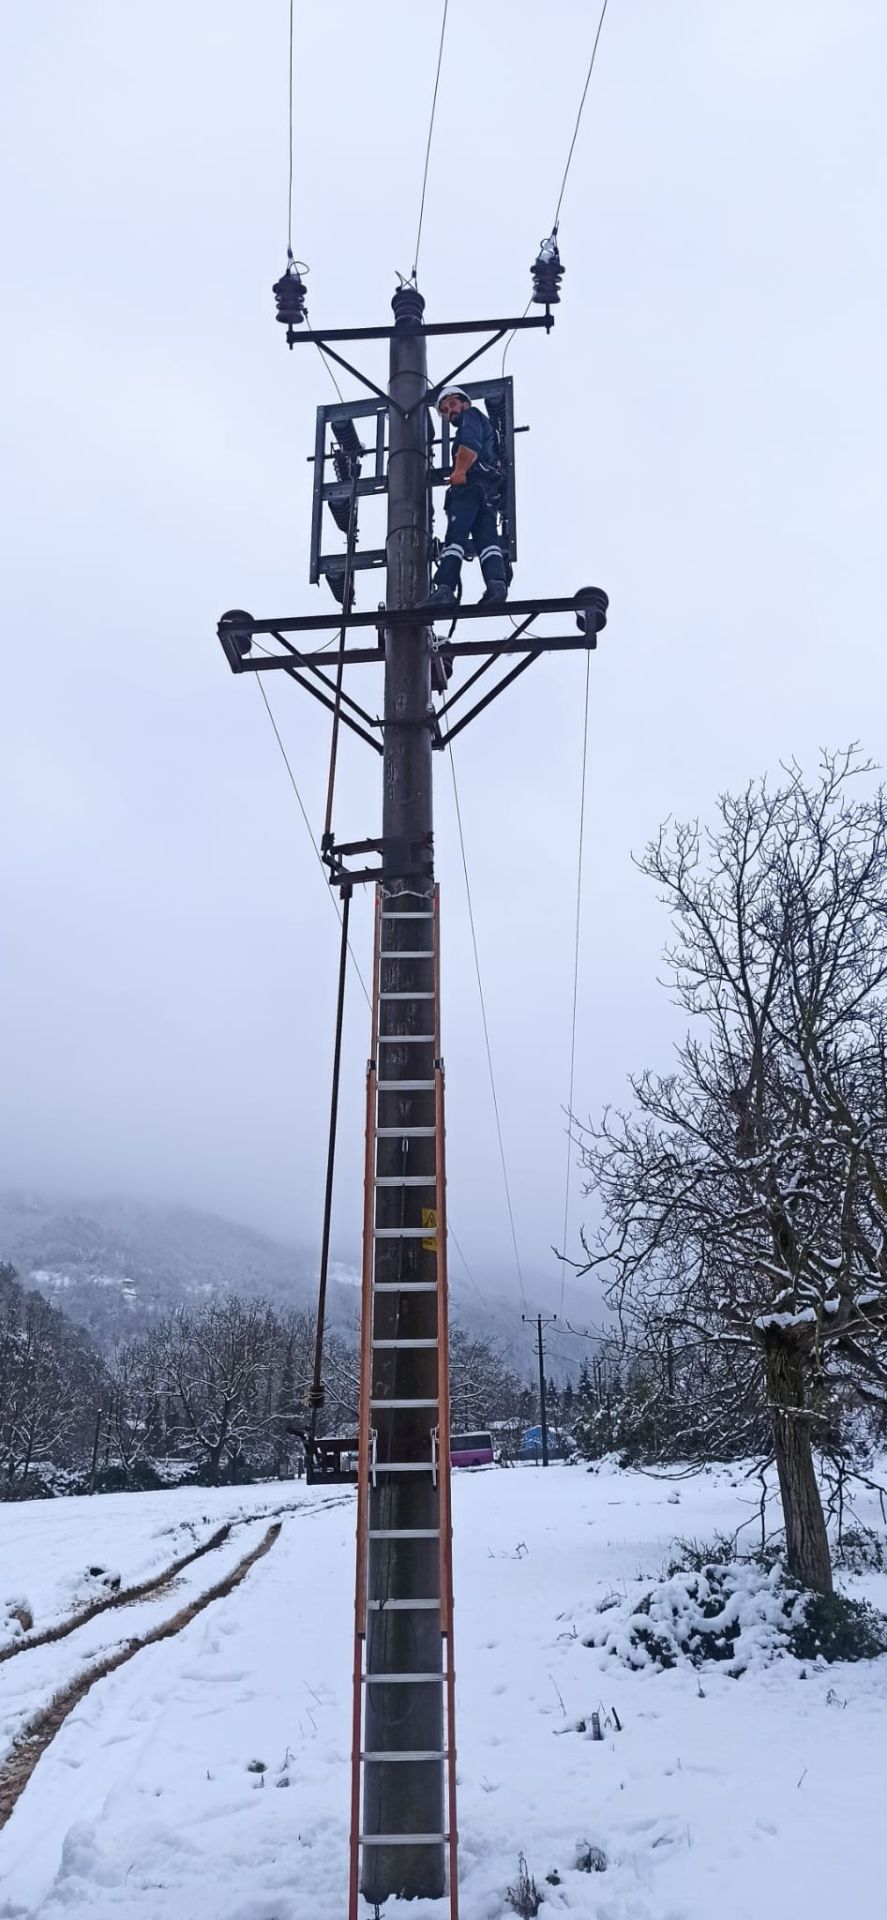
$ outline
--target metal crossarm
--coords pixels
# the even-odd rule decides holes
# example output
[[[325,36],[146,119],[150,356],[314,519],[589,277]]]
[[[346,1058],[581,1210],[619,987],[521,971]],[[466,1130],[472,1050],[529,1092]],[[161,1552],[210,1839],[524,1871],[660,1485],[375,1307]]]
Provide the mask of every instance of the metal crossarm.
[[[420,623],[425,609],[420,606],[414,609],[378,608],[374,611],[344,612],[340,615],[312,615],[256,619],[244,613],[222,615],[218,630],[223,644],[226,635],[242,644],[255,635],[284,635],[289,633],[338,632],[343,626],[346,630],[373,628],[388,632]],[[512,599],[505,604],[511,616],[533,616],[589,610],[595,614],[600,632],[606,623],[608,597],[602,589],[587,588],[574,595]],[[503,607],[480,603],[460,606],[458,623],[502,617]],[[331,664],[335,656],[327,652],[314,660],[311,655],[302,655],[303,662]],[[436,610],[428,608],[426,624],[433,624]],[[535,635],[532,644],[540,644]],[[438,621],[444,617],[437,611]]]
[[[329,704],[326,693],[304,680],[304,673],[315,672],[329,685],[320,669],[335,670],[340,680],[346,668],[384,664],[384,638],[408,626],[423,633],[431,649],[435,688],[445,696],[436,710],[432,701],[424,719],[415,723],[428,729],[433,750],[440,752],[545,654],[596,649],[598,633],[606,626],[608,598],[600,588],[584,588],[574,595],[508,601],[508,617],[519,622],[491,639],[464,637],[474,623],[502,617],[503,607],[482,604],[460,606],[454,633],[439,638],[433,631],[434,610],[429,609],[423,626],[421,610],[380,608],[375,612],[345,613],[341,616],[301,616],[283,620],[256,620],[246,614],[228,614],[219,622],[219,637],[233,672],[286,671],[324,704]],[[443,730],[442,721],[485,673],[515,655],[515,663]],[[380,870],[368,867],[349,873],[340,860],[345,848],[323,853],[334,883],[341,885],[376,880]],[[315,651],[296,653],[286,634],[318,634],[335,629],[339,644],[335,653],[326,645]],[[360,724],[361,719],[380,726],[385,738],[385,722],[370,720],[365,710],[352,701],[350,713],[340,706],[340,719],[372,746],[379,746]],[[548,615],[570,612],[575,616],[575,633],[540,632],[537,622]],[[461,685],[450,691],[446,678],[457,661],[480,659],[480,663]],[[365,646],[344,644],[347,629],[377,628],[376,644]],[[252,651],[255,638],[270,633],[286,652]],[[420,872],[423,864],[417,850],[401,855],[403,873]],[[304,672],[295,673],[295,661]]]

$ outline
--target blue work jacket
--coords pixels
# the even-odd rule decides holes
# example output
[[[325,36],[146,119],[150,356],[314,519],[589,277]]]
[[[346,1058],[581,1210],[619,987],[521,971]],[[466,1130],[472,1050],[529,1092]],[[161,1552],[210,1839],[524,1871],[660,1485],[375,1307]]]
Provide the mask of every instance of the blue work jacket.
[[[474,452],[477,457],[466,477],[469,484],[483,483],[494,485],[498,482],[494,433],[492,425],[486,414],[473,405],[459,414],[456,430],[451,439],[451,451],[454,458],[459,447],[464,446]]]

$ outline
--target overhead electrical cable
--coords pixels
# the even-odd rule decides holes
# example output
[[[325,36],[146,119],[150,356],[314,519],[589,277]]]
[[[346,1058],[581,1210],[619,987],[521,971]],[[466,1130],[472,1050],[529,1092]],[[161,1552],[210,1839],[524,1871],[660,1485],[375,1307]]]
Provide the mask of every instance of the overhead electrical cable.
[[[561,208],[592,75],[605,16],[607,11],[608,0],[603,0],[602,6],[573,133],[558,197],[552,229],[553,233],[557,234]]]
[[[572,1005],[567,1137],[562,1248],[562,1259],[566,1259],[571,1179],[574,1144],[572,1134],[578,995],[583,866],[585,807],[588,749],[590,677],[590,652],[586,652],[586,664],[582,763],[581,769],[576,896]],[[563,1316],[566,1276],[566,1267],[562,1265],[559,1317]]]
[[[295,266],[292,243],[293,227],[294,143],[294,0],[290,0],[289,9],[288,111],[288,190],[287,213],[287,255],[288,269]],[[322,349],[320,343],[316,342],[318,352],[335,389],[339,401],[343,403],[343,395],[331,366]],[[310,328],[310,318],[306,305],[304,317]]]
[[[560,186],[552,231],[553,236],[557,235],[561,208],[593,71],[605,15],[607,10],[608,0],[604,0],[599,18],[566,163]],[[515,337],[515,329],[507,337],[503,350],[500,375],[504,378],[506,358]],[[524,310],[521,318],[525,318],[532,304],[532,297]]]
[[[420,206],[412,272],[412,281],[415,286],[417,280],[418,262],[422,231],[431,150],[447,21],[449,0],[444,0],[433,94],[426,146]]]
[[[325,892],[341,925],[342,912],[327,882],[326,870],[317,846],[316,839],[288,756],[262,682],[262,676],[258,673],[255,678],[291,783],[324,883]],[[358,962],[349,940],[348,953],[368,1006],[372,1012],[372,1002]]]
[[[472,1269],[469,1264],[459,1241],[453,1229],[451,1222],[448,1218],[447,1227],[448,1237],[452,1240],[469,1280],[474,1288],[483,1309],[489,1318],[495,1320],[495,1316],[484,1293]]]
[[[293,260],[292,245],[293,172],[294,146],[293,81],[294,11],[294,0],[290,0],[289,9],[289,158],[287,252],[289,261]]]
[[[332,382],[339,401],[344,404],[344,397],[336,377],[319,341],[315,341],[316,348],[323,364]],[[305,319],[311,327],[310,317],[306,306]]]
[[[450,742],[449,753],[458,831],[465,882],[471,935],[478,988],[487,1061],[495,1119],[507,1211],[522,1305],[526,1310],[527,1300],[517,1239],[493,1063],[484,991],[480,964],[472,897],[453,752]]]
[[[265,691],[261,675],[256,675],[256,680],[294,793],[324,882],[324,888],[341,925],[343,915],[328,884],[326,872],[318,850],[314,833],[288,756]],[[448,1220],[448,1233],[453,1241],[466,1272],[486,1310],[490,1311],[482,1290],[468,1262],[454,1231],[451,1216]],[[348,954],[368,1007],[372,1007],[370,995],[349,939]]]
[[[507,354],[515,337],[517,329],[516,328],[511,331],[506,340],[503,350],[500,374],[504,379],[505,371],[505,366]],[[521,318],[524,319],[529,312],[532,301],[532,295],[524,309]]]

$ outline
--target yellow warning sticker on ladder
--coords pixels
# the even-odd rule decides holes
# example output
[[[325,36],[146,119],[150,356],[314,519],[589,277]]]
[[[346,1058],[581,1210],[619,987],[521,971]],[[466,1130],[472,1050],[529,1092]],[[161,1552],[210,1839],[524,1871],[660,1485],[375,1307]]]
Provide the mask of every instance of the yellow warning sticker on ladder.
[[[423,1228],[437,1229],[437,1213],[435,1208],[422,1207],[421,1212],[421,1224]],[[435,1236],[423,1240],[421,1244],[424,1251],[437,1252],[437,1241]]]

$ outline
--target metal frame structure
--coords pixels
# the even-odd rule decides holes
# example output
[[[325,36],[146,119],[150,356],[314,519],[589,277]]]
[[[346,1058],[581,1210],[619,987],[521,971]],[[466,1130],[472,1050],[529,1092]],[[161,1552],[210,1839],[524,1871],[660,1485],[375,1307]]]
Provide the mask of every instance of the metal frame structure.
[[[317,408],[314,455],[309,456],[314,466],[309,578],[313,585],[325,577],[340,604],[346,561],[345,552],[324,551],[325,506],[329,507],[336,525],[345,533],[352,482],[346,477],[327,478],[329,463],[344,468],[347,455],[371,464],[371,471],[356,481],[357,498],[383,498],[387,492],[386,443],[388,400],[380,394],[377,399],[334,402]],[[472,400],[500,402],[503,413],[503,484],[501,508],[504,553],[512,565],[517,559],[513,381],[510,375],[466,383],[464,389]],[[450,465],[450,423],[443,418],[439,434],[429,435],[429,507],[433,491],[448,486]],[[352,552],[353,570],[380,569],[387,563],[384,545]],[[372,422],[367,445],[361,444],[359,423]],[[440,458],[435,464],[434,451],[439,448]]]

